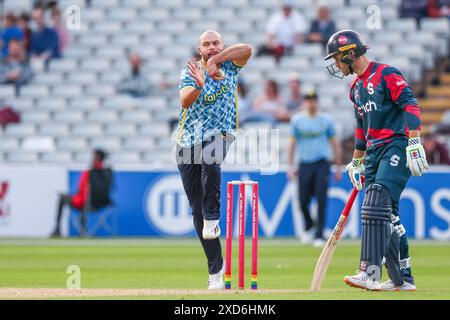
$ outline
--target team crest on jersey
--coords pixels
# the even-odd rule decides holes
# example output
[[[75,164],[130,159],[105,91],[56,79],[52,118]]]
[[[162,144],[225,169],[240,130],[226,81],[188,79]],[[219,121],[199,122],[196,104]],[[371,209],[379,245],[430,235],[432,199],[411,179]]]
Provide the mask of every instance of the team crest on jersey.
[[[400,157],[400,156],[394,154],[390,159],[390,165],[394,167],[397,167],[399,165]]]
[[[367,88],[369,94],[372,95],[374,94],[374,90],[373,83],[369,82]]]

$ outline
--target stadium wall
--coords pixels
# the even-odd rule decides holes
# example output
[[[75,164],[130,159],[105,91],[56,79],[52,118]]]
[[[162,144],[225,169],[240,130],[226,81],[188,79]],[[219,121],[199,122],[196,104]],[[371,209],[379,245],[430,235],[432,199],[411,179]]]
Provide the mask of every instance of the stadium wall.
[[[112,233],[117,236],[127,236],[186,237],[195,236],[188,202],[185,196],[178,172],[174,171],[116,171],[115,176],[115,184],[113,196],[116,206],[110,210]],[[450,168],[439,169],[435,168],[421,178],[411,178],[400,202],[401,220],[409,236],[420,239],[450,240]],[[260,231],[262,237],[301,237],[303,222],[299,210],[296,185],[287,181],[285,171],[272,175],[262,175],[257,171],[224,171],[222,178],[222,218],[225,214],[226,182],[232,180],[257,180],[260,184],[260,203],[259,207]],[[341,182],[337,182],[330,178],[329,201],[327,212],[327,228],[332,229],[340,214],[351,191],[350,182],[345,175]],[[357,200],[358,206],[354,206],[344,233],[343,237],[358,238],[361,233],[359,211],[363,199],[360,195]],[[72,170],[69,175],[69,187],[75,191],[80,173]],[[247,213],[250,209],[250,187],[247,196]],[[95,224],[98,217],[91,215],[91,223]],[[221,219],[221,228],[225,231],[225,219]],[[70,235],[76,235],[75,229],[69,228]],[[109,235],[105,231],[99,230],[98,235]],[[237,204],[235,200],[234,214],[237,212]],[[248,224],[251,215],[247,214]],[[313,213],[316,206],[313,202]],[[250,234],[249,226],[246,233]]]
[[[115,170],[115,178],[113,192],[114,207],[89,216],[89,228],[96,231],[96,236],[141,237],[190,237],[195,236],[192,224],[189,206],[177,171],[163,170],[121,170]],[[60,192],[73,192],[77,189],[80,170],[71,170],[55,167],[30,167],[8,166],[0,168],[0,237],[48,237],[54,227],[57,201],[57,197]],[[401,200],[400,206],[402,222],[411,238],[450,241],[450,168],[434,168],[421,178],[411,178]],[[303,220],[299,212],[296,185],[287,181],[285,172],[280,172],[274,175],[262,175],[257,171],[233,171],[223,170],[222,190],[226,190],[225,183],[231,180],[256,180],[260,182],[260,236],[265,237],[300,237],[303,229]],[[327,228],[332,229],[340,213],[351,190],[351,184],[345,176],[339,183],[330,178],[329,201],[327,212]],[[359,208],[363,199],[360,195],[357,199],[358,206],[354,206],[343,236],[350,238],[360,237]],[[62,231],[64,235],[77,236],[77,230],[73,227],[77,217],[77,212],[70,212],[66,217]],[[221,204],[225,203],[226,192],[222,192]],[[225,219],[221,219],[221,228],[225,229]],[[247,213],[250,209],[250,202],[247,202]],[[222,217],[226,215],[222,205]],[[105,220],[102,227],[98,222]],[[313,214],[316,206],[313,202]]]

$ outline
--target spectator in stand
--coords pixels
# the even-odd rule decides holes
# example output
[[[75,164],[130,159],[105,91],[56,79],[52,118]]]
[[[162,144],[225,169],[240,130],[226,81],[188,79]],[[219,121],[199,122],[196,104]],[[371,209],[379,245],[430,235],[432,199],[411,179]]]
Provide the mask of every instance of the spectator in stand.
[[[294,114],[300,111],[303,100],[301,86],[301,82],[300,78],[298,74],[292,74],[289,81],[289,94],[290,94],[286,105],[287,111],[289,114],[289,118]]]
[[[306,24],[303,16],[299,13],[293,10],[292,1],[284,0],[282,6],[282,10],[273,14],[268,23],[266,32],[268,38],[266,44],[259,47],[258,55],[273,55],[277,61],[285,54],[292,54],[295,47],[303,42],[303,36],[306,32]]]
[[[34,8],[39,7],[45,9],[52,9],[57,6],[57,0],[35,0],[34,3]]]
[[[244,125],[252,115],[252,104],[250,99],[248,95],[248,89],[244,81],[240,78],[238,80],[237,94],[238,93],[238,112],[239,117],[238,117],[240,125]]]
[[[16,94],[19,94],[20,86],[26,84],[32,79],[33,73],[26,58],[26,56],[23,47],[23,42],[18,39],[10,39],[8,49],[9,54],[2,62],[0,66],[0,83],[5,84],[14,84],[16,88]]]
[[[141,73],[141,57],[136,53],[131,53],[129,56],[129,60],[131,71],[131,75],[122,79],[117,88],[118,92],[122,94],[126,94],[137,98],[146,96],[150,94],[151,88],[150,83],[147,77]]]
[[[255,121],[268,122],[274,125],[279,121],[289,121],[289,116],[285,108],[285,104],[283,100],[279,94],[279,87],[276,81],[272,80],[267,80],[265,85],[264,94],[256,98],[253,104],[253,111],[251,116],[246,120],[251,121]]]
[[[24,49],[27,55],[29,55],[30,49],[30,44],[32,31],[29,25],[30,19],[30,17],[28,13],[24,12],[18,17],[17,24],[22,31],[24,35],[23,43]]]
[[[428,3],[428,16],[433,18],[444,17],[450,18],[450,0],[429,0]]]
[[[70,36],[69,32],[67,28],[61,20],[61,13],[58,7],[54,7],[52,10],[52,17],[53,27],[57,33],[58,34],[59,44],[59,50],[61,54],[62,54],[69,45],[70,43]]]
[[[428,2],[428,0],[402,0],[400,6],[400,14],[399,14],[401,18],[415,18],[417,22],[418,25],[419,23],[422,18],[427,16]]]
[[[435,135],[428,134],[423,136],[423,145],[426,155],[427,160],[429,164],[433,164],[450,165],[450,158],[449,153],[444,143],[442,143],[437,139]]]
[[[53,58],[60,58],[61,54],[59,48],[59,40],[57,32],[52,28],[46,26],[44,15],[44,10],[38,6],[37,8],[33,9],[32,15],[34,26],[32,30],[30,45],[30,51],[33,59],[37,59],[47,65],[49,61]]]
[[[318,15],[317,19],[313,20],[310,26],[310,29],[307,40],[312,43],[320,43],[325,47],[329,38],[336,32],[336,27],[335,22],[331,18],[329,9],[325,6],[321,6],[318,11]]]
[[[2,51],[2,57],[4,57],[8,56],[9,40],[14,39],[23,40],[24,36],[23,31],[18,27],[17,22],[17,17],[12,13],[7,13],[4,18],[4,29],[2,32],[1,36],[2,46],[3,44]]]

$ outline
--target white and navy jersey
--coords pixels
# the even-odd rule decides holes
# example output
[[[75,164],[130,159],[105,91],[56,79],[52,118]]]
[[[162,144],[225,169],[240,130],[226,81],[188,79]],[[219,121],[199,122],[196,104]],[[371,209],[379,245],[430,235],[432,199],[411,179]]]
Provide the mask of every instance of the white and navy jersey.
[[[225,79],[221,80],[213,80],[208,74],[205,67],[205,73],[206,79],[204,87],[200,95],[191,107],[187,108],[181,109],[177,131],[178,133],[178,144],[183,147],[189,147],[199,144],[220,132],[233,134],[238,127],[237,100],[237,90],[238,74],[242,66],[237,65],[231,61],[222,62],[221,68],[225,74]],[[196,83],[194,79],[189,73],[186,66],[181,73],[179,89],[189,86],[195,86]],[[201,60],[197,63],[201,66]]]
[[[355,116],[357,121],[357,127],[355,133],[355,148],[359,150],[368,150],[379,147],[396,139],[407,139],[409,135],[409,130],[420,130],[421,118],[420,109],[416,97],[401,73],[396,69],[385,64],[371,62],[364,74],[356,77],[351,86],[350,93],[350,98],[354,105]]]

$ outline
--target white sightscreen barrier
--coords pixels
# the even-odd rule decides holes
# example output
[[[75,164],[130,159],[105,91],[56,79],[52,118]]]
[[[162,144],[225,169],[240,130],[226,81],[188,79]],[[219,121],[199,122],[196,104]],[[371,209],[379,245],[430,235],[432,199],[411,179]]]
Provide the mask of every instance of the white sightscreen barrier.
[[[0,166],[0,237],[48,237],[55,225],[58,194],[67,191],[67,171],[65,168],[49,167],[20,167]]]

